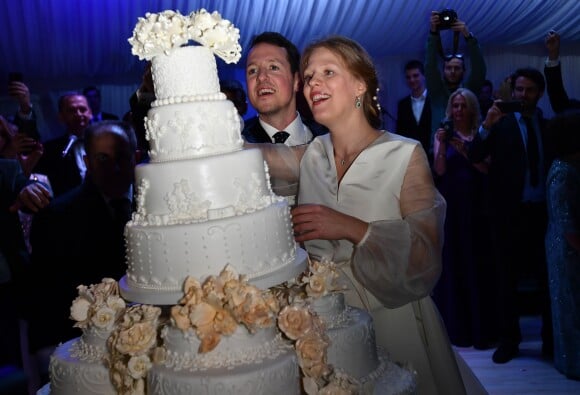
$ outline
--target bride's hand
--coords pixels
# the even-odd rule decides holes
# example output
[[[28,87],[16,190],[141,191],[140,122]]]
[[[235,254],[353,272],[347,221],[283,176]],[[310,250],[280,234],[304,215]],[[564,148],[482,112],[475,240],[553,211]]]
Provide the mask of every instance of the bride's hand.
[[[302,242],[315,239],[330,240],[339,240],[344,239],[348,240],[354,244],[358,244],[365,234],[369,224],[357,218],[342,213],[323,205],[311,204],[306,204],[298,206],[291,210],[294,233],[296,242]]]

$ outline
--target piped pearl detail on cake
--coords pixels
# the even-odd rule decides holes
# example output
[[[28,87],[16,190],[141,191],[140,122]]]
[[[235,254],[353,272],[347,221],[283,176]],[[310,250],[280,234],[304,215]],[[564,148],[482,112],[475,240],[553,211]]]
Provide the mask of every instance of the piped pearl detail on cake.
[[[219,101],[227,99],[224,93],[219,92],[219,93],[178,96],[161,99],[156,100],[151,103],[151,107],[157,107],[174,104],[193,102],[200,102]]]

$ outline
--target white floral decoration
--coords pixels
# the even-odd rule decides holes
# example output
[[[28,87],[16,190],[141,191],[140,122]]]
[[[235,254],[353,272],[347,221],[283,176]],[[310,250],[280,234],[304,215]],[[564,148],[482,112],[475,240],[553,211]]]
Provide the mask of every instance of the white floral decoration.
[[[161,363],[165,357],[164,349],[158,345],[159,341],[158,332],[163,322],[160,318],[161,310],[158,306],[135,304],[126,309],[117,326],[110,336],[107,341],[109,352],[104,362],[108,368],[111,381],[118,395],[147,395],[147,384],[146,379],[149,371],[155,363]]]
[[[133,32],[133,36],[128,40],[132,47],[132,53],[141,59],[150,60],[154,57],[163,54],[168,54],[175,49],[185,45],[192,40],[210,49],[227,63],[235,63],[241,58],[241,48],[239,44],[240,32],[230,21],[223,19],[217,11],[210,13],[204,8],[184,16],[178,11],[164,11],[158,14],[148,13],[143,17],[139,17]]]
[[[260,329],[274,326],[279,309],[278,302],[268,290],[263,291],[248,283],[246,276],[238,274],[231,265],[227,265],[218,276],[209,276],[202,282],[188,275],[184,283],[184,295],[180,300],[178,305],[171,306],[171,324],[175,327],[185,331],[193,328],[200,341],[198,353],[206,353],[213,350],[219,343],[222,337],[232,335],[239,325],[244,325],[251,334]]]
[[[113,278],[104,278],[101,283],[88,286],[82,285],[78,286],[78,296],[73,302],[70,311],[70,318],[77,322],[73,326],[84,329],[92,326],[101,329],[111,330],[124,312],[126,307],[124,300],[120,297],[118,283]]]
[[[302,377],[302,386],[306,395],[353,395],[361,393],[361,385],[357,379],[343,372],[337,371],[327,360],[328,349],[330,342],[327,332],[327,327],[318,315],[311,307],[311,302],[331,293],[342,292],[348,288],[341,275],[339,267],[331,260],[324,258],[319,261],[309,259],[309,270],[296,278],[280,286],[273,287],[272,291],[282,307],[278,315],[278,328],[293,344],[297,355]]]

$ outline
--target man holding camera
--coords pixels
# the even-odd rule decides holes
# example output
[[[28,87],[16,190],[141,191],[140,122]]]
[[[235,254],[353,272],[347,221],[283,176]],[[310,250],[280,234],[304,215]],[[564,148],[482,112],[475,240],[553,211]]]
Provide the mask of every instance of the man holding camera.
[[[518,284],[523,277],[530,277],[537,285],[538,304],[542,314],[542,354],[549,359],[553,354],[553,340],[544,245],[544,238],[547,226],[546,193],[546,174],[551,161],[546,123],[537,105],[545,90],[545,82],[541,71],[531,68],[520,68],[510,78],[513,98],[522,102],[517,110],[514,106],[503,106],[501,101],[494,102],[469,148],[468,157],[474,163],[480,162],[483,158],[490,157],[489,177],[490,220],[496,279],[496,308],[499,333],[499,345],[492,358],[495,363],[506,363],[518,355],[521,336],[519,323]]]
[[[478,95],[486,77],[486,66],[481,49],[477,41],[464,22],[458,19],[455,11],[446,9],[439,12],[433,11],[430,17],[430,33],[427,39],[425,69],[426,82],[431,102],[431,152],[433,143],[433,134],[440,126],[441,122],[445,115],[445,111],[450,94],[460,87],[464,87]],[[464,83],[465,65],[463,55],[457,52],[458,40],[460,33],[465,38],[471,59],[471,71]],[[448,55],[444,55],[440,34],[440,30],[450,30],[454,32],[454,45],[453,52]],[[438,64],[438,58],[443,58],[444,62],[443,74],[441,74]]]

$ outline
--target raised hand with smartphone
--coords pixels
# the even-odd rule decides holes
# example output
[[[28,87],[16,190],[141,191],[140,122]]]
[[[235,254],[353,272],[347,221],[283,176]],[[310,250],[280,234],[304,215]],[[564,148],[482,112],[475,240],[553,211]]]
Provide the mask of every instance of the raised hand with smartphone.
[[[20,122],[18,122],[18,132],[37,141],[40,140],[40,136],[36,127],[36,123],[33,119],[32,108],[32,103],[30,99],[30,91],[27,86],[23,81],[24,79],[21,72],[10,72],[8,75],[8,94],[18,102],[18,117]]]
[[[29,89],[27,85],[23,82],[23,77],[22,73],[18,72],[10,72],[8,76],[8,94],[12,97],[18,102],[19,108],[19,113],[23,115],[29,115],[32,109]]]
[[[503,113],[505,113],[522,112],[524,108],[523,102],[519,100],[511,100],[507,101],[497,101],[495,104],[500,110]]]

